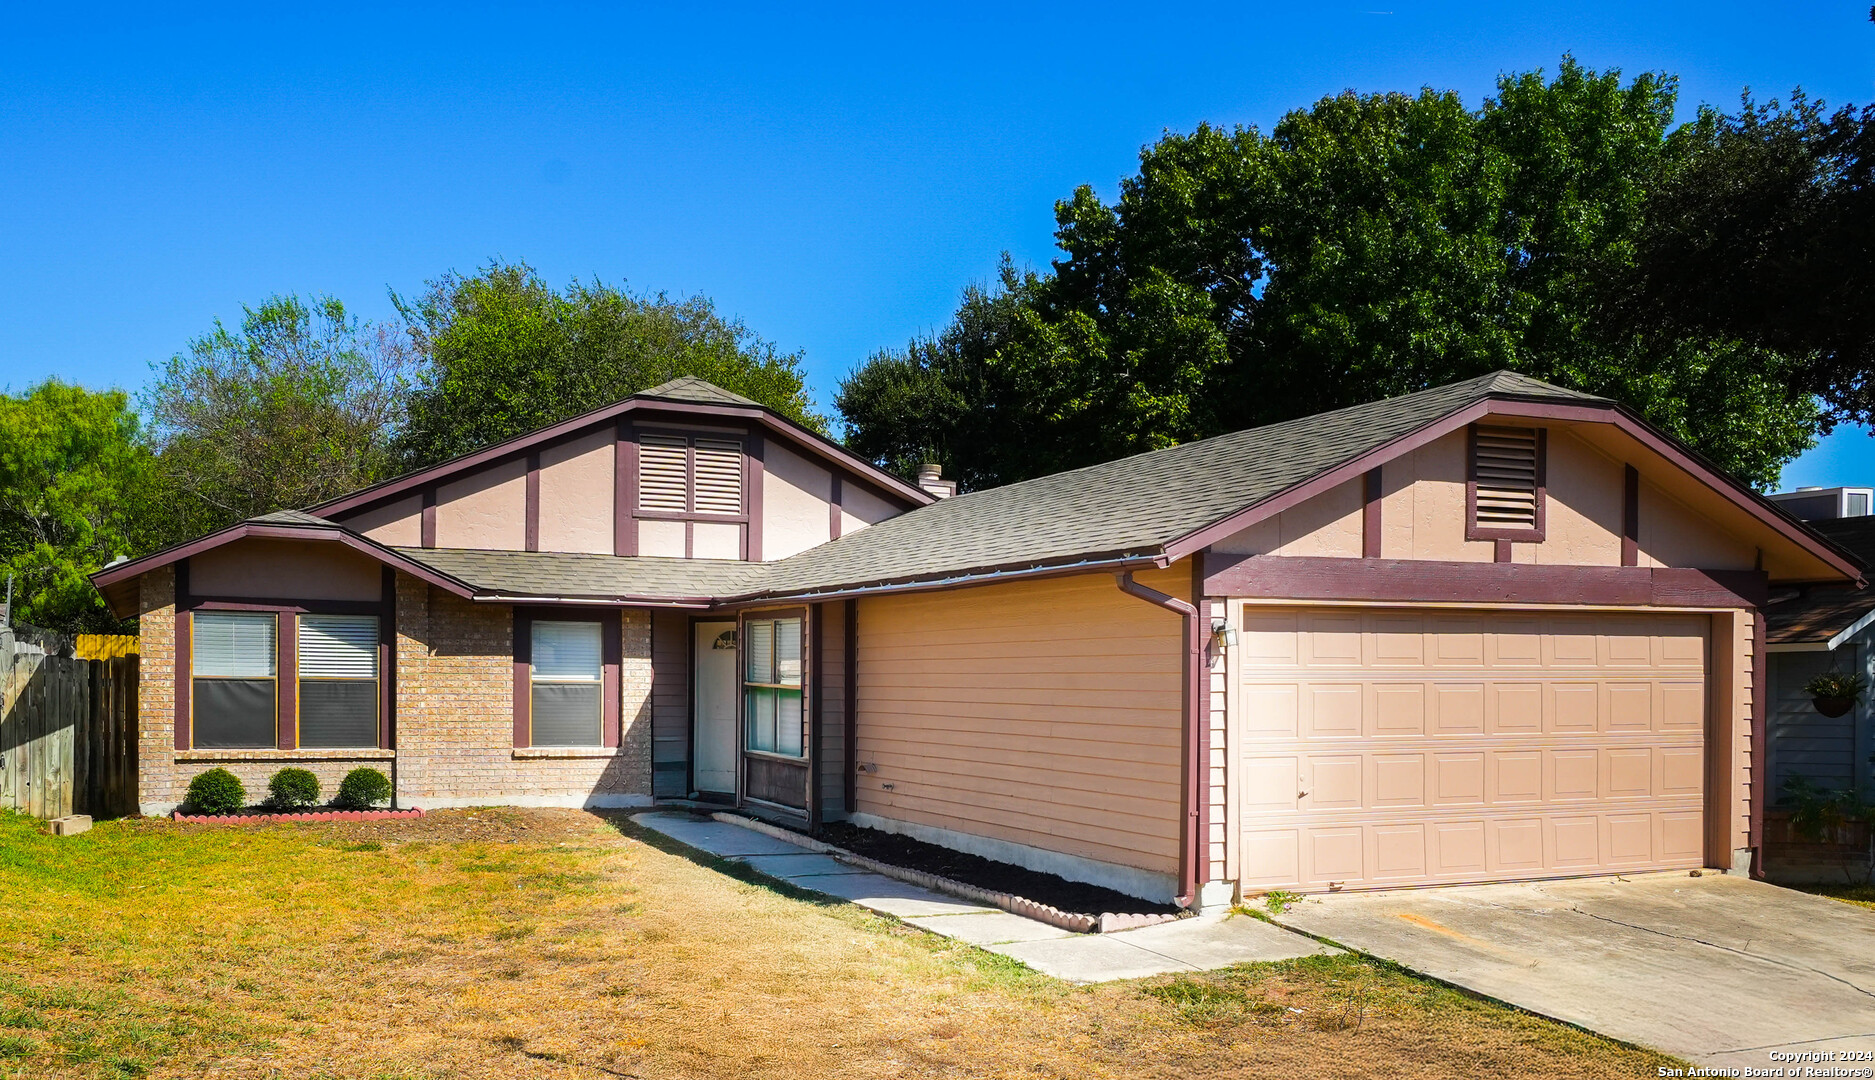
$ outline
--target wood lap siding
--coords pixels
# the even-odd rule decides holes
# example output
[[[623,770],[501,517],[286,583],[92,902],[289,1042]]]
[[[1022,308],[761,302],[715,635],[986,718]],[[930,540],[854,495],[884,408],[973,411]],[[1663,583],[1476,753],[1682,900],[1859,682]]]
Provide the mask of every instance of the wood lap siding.
[[[1119,592],[1111,576],[1102,574],[925,594],[861,599],[858,608],[857,811],[1019,843],[1158,872],[1176,873],[1180,810],[1181,622],[1177,616]],[[1190,593],[1190,566],[1136,575],[1143,584],[1181,597]]]

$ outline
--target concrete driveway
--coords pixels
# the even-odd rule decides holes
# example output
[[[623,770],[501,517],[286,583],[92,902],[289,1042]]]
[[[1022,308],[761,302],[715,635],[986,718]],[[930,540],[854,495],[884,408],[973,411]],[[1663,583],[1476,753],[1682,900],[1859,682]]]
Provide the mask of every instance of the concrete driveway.
[[[1736,877],[1674,874],[1332,895],[1302,901],[1277,918],[1281,923],[1534,1012],[1705,1065],[1776,1067],[1781,1053],[1875,1051],[1875,911]],[[1860,1070],[1875,1061],[1826,1057],[1808,1059]]]

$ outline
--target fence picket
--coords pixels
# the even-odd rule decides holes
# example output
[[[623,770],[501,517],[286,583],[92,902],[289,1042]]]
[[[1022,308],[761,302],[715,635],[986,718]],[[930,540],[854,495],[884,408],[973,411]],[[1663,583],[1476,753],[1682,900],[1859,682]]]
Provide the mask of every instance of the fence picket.
[[[136,701],[139,658],[134,651],[87,660],[74,657],[71,640],[24,627],[0,627],[0,808],[12,808],[38,817],[57,817],[79,812],[101,818],[136,812]]]

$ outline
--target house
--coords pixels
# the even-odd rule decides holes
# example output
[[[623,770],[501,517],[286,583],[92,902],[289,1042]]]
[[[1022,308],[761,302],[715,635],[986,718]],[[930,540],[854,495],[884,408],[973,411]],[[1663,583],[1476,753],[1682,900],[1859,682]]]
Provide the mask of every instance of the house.
[[[1803,688],[1816,676],[1831,671],[1859,674],[1875,682],[1875,591],[1848,586],[1816,585],[1775,590],[1766,606],[1769,683],[1767,718],[1767,770],[1770,801],[1774,808],[1797,776],[1827,790],[1860,792],[1865,800],[1875,788],[1875,709],[1866,695],[1841,716],[1824,716]],[[1869,488],[1807,489],[1771,498],[1804,517],[1811,528],[1865,561],[1875,558],[1875,516],[1870,516]],[[1815,877],[1817,867],[1804,866],[1822,852],[1802,845],[1785,846],[1794,837],[1774,828],[1776,851],[1769,869],[1779,880]],[[1838,864],[1824,870],[1832,878],[1841,871]],[[1867,844],[1855,845],[1865,856]]]
[[[1240,891],[1354,889],[1672,868],[1747,869],[1764,815],[1764,606],[1770,588],[1861,583],[1859,562],[1613,402],[1505,373],[965,495],[897,480],[753,402],[692,379],[673,382],[589,414],[304,511],[269,515],[93,575],[114,610],[142,619],[141,803],[167,810],[196,771],[222,764],[254,784],[288,761],[337,777],[360,762],[383,766],[408,804],[647,805],[662,799],[717,801],[805,828],[841,818],[1160,900],[1210,906]]]

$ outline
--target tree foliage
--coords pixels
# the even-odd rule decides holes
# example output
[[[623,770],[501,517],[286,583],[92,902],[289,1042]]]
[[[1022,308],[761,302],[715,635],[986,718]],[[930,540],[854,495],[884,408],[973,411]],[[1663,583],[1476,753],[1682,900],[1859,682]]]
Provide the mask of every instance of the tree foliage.
[[[118,556],[131,554],[142,545],[139,513],[150,474],[150,454],[138,441],[138,421],[124,392],[96,393],[52,379],[17,395],[0,395],[0,578],[13,577],[15,621],[66,632],[115,630],[118,625],[84,576]]]
[[[1111,205],[1085,186],[1056,206],[1060,257],[1044,275],[1003,270],[997,288],[967,292],[950,326],[934,338],[876,356],[846,379],[836,400],[855,449],[897,468],[919,453],[936,455],[966,486],[985,486],[1412,391],[1504,368],[1624,401],[1750,483],[1772,484],[1782,463],[1810,445],[1824,418],[1802,383],[1802,357],[1724,327],[1685,327],[1668,334],[1617,302],[1634,292],[1655,194],[1684,172],[1703,146],[1698,128],[1673,126],[1676,85],[1669,77],[1591,71],[1566,58],[1555,76],[1507,75],[1480,109],[1467,110],[1453,93],[1341,94],[1287,115],[1269,132],[1203,126],[1149,146]]]
[[[404,423],[404,397],[419,360],[400,326],[359,322],[334,298],[319,298],[309,304],[291,296],[276,296],[245,312],[238,330],[220,322],[167,362],[142,398],[152,424],[166,519],[161,530],[176,540],[282,508],[302,508],[383,479],[394,470],[393,442]]]
[[[665,294],[636,295],[605,284],[573,282],[564,292],[554,290],[526,263],[494,262],[473,277],[450,274],[432,282],[420,299],[397,301],[427,365],[409,400],[407,426],[399,445],[402,459],[410,467],[430,464],[603,406],[679,376],[695,376],[761,402],[817,430],[825,421],[811,412],[798,353],[783,353],[736,320],[720,316],[709,299],[699,296],[674,301]]]

